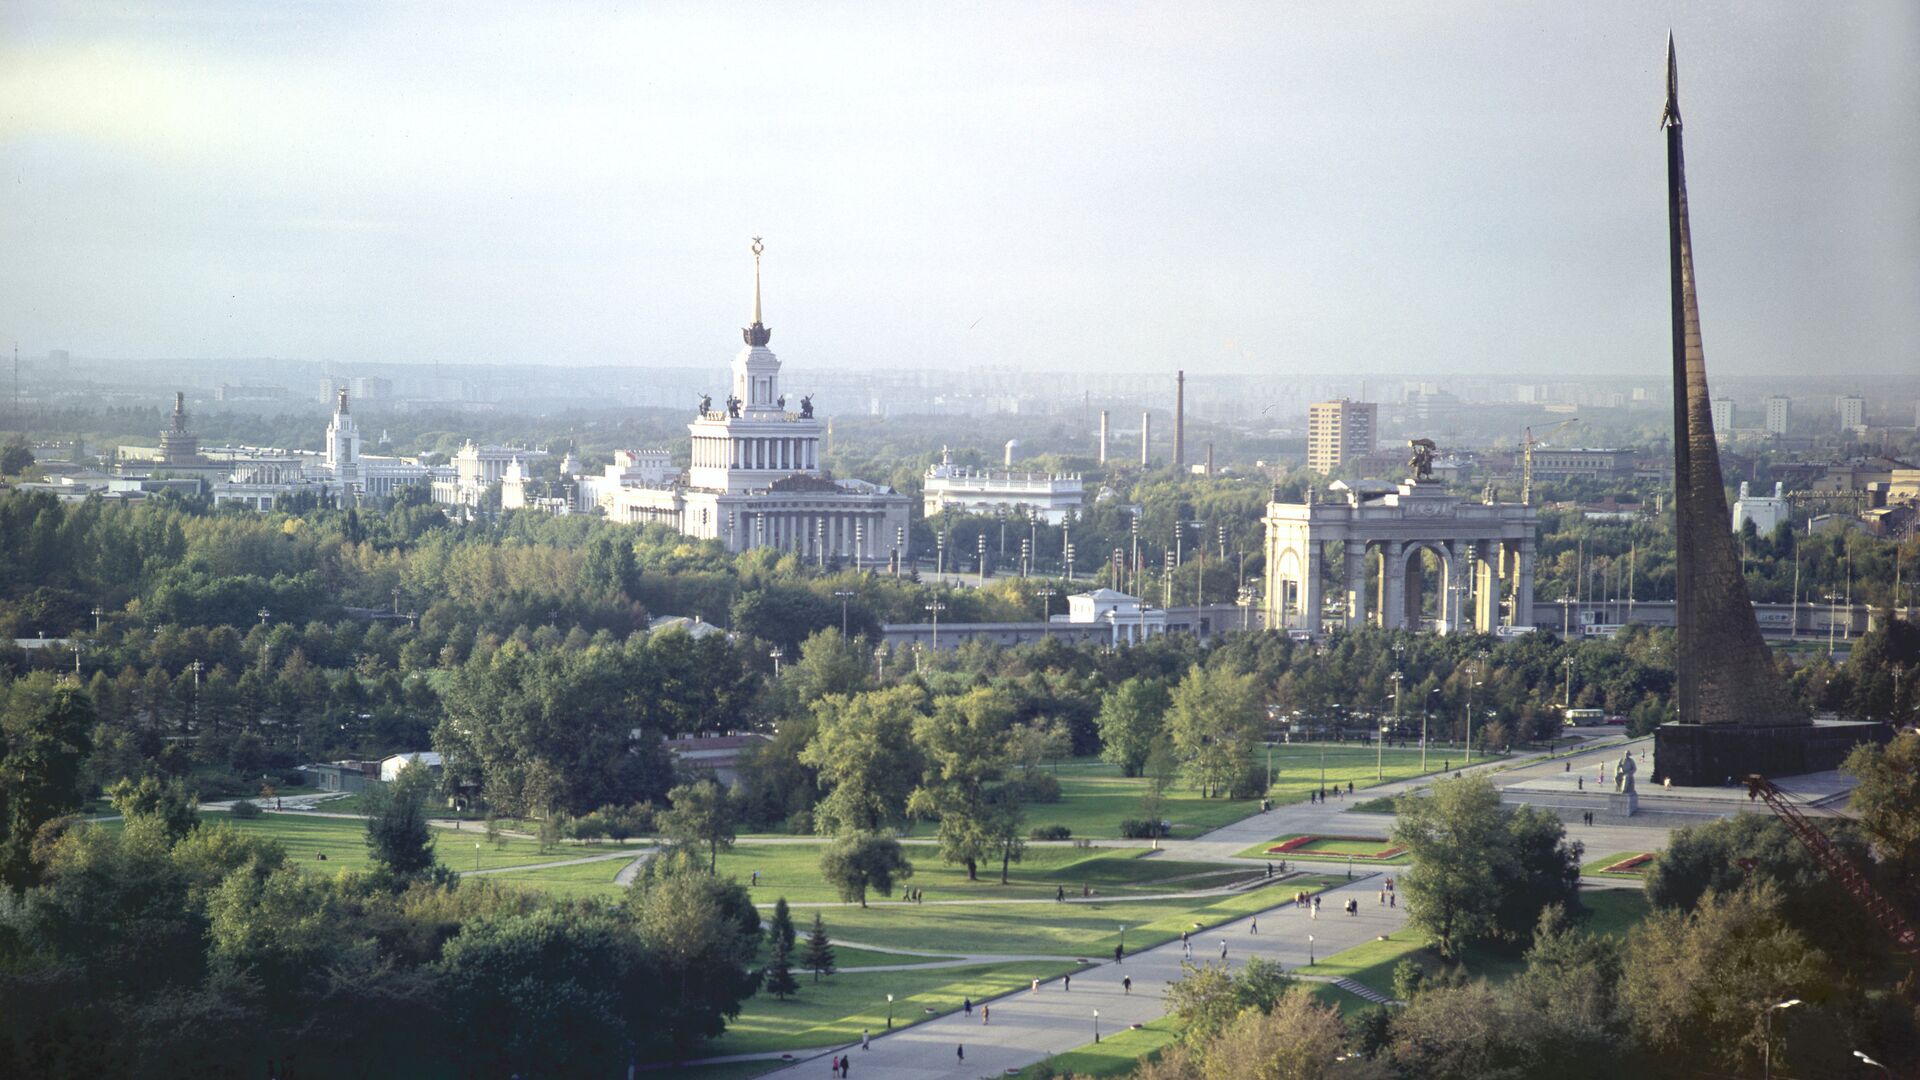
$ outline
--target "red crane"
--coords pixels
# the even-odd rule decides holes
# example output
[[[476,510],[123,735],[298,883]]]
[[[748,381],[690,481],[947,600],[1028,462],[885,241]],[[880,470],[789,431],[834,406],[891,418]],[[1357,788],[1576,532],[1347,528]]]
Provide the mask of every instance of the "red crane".
[[[1758,774],[1747,776],[1749,797],[1764,800],[1771,810],[1790,828],[1812,856],[1853,898],[1856,903],[1902,948],[1920,964],[1920,935],[1904,918],[1897,907],[1878,892],[1866,878],[1823,832],[1809,821],[1770,780]]]

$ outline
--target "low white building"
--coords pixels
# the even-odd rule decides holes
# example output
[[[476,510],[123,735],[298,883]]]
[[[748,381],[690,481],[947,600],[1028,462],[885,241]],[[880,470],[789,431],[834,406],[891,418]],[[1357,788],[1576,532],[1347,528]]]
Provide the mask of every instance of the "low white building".
[[[451,464],[434,469],[432,481],[432,501],[440,505],[472,507],[479,505],[492,485],[503,481],[509,468],[518,462],[523,471],[529,466],[550,456],[546,450],[495,445],[479,445],[469,440],[454,454]]]
[[[1751,495],[1749,483],[1744,481],[1740,483],[1739,494],[1732,508],[1732,529],[1736,532],[1741,532],[1748,521],[1752,521],[1759,535],[1769,535],[1782,521],[1790,520],[1791,502],[1784,496],[1782,483],[1776,483],[1772,497]]]
[[[1100,588],[1088,593],[1068,597],[1068,613],[1064,616],[1055,616],[1054,621],[1076,624],[1105,624],[1110,628],[1112,645],[1134,644],[1167,632],[1167,611],[1144,605],[1140,599],[1109,588]]]
[[[384,498],[394,495],[400,488],[429,482],[431,471],[412,459],[361,455],[361,440],[345,389],[336,396],[336,407],[327,430],[325,449],[321,452],[257,453],[233,460],[224,481],[213,484],[214,504],[238,503],[260,511],[270,510],[281,496],[314,495],[318,501],[351,507],[363,497]]]
[[[929,518],[949,508],[963,512],[990,513],[1000,510],[1022,510],[1050,525],[1060,525],[1085,505],[1081,474],[1045,474],[1016,472],[1010,469],[992,470],[952,464],[950,452],[943,449],[942,462],[928,467],[923,486],[923,511]]]
[[[441,753],[428,751],[395,754],[381,759],[379,766],[379,776],[382,782],[392,782],[396,780],[401,770],[409,764],[417,762],[424,765],[431,772],[437,775],[443,770],[443,759]]]

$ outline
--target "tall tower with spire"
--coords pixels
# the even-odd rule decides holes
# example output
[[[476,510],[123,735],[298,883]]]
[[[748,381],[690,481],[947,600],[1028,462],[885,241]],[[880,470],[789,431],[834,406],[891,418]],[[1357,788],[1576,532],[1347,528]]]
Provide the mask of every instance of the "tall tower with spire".
[[[348,390],[337,390],[336,408],[328,426],[326,445],[326,461],[337,481],[352,483],[359,482],[360,437],[356,421],[350,411]]]
[[[184,392],[176,392],[168,428],[160,433],[160,456],[162,464],[171,465],[195,464],[199,462],[197,438],[189,432]]]

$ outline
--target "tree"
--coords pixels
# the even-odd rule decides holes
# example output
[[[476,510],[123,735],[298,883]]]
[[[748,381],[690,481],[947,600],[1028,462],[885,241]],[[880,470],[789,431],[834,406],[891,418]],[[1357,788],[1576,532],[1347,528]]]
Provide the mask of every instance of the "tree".
[[[1259,737],[1265,713],[1253,675],[1237,673],[1221,665],[1206,669],[1195,663],[1172,693],[1166,721],[1175,749],[1204,798],[1226,793],[1235,774],[1241,771]]]
[[[818,770],[820,782],[829,791],[815,807],[815,830],[825,836],[850,831],[874,831],[902,820],[907,799],[921,773],[921,754],[914,740],[914,721],[922,715],[923,693],[910,685],[848,696],[831,695],[812,706],[817,725],[816,737],[799,753],[799,761]]]
[[[937,837],[943,861],[965,865],[968,880],[977,880],[977,865],[993,845],[987,783],[1000,777],[1007,761],[1005,735],[1014,704],[1004,693],[982,687],[959,696],[938,698],[932,715],[919,718],[914,725],[915,738],[927,758],[926,781],[911,794],[907,808],[914,814],[938,819]]]
[[[913,865],[905,858],[899,843],[892,837],[870,832],[856,832],[838,838],[823,852],[820,865],[823,877],[835,887],[844,903],[858,901],[864,909],[869,888],[884,895],[890,894],[896,881],[911,878]]]
[[[764,985],[766,990],[782,1000],[790,994],[798,993],[799,985],[792,972],[791,942],[783,937],[776,934],[772,941],[770,959],[764,973]]]
[[[773,913],[767,928],[771,938],[784,942],[790,951],[795,944],[797,933],[791,914],[790,908],[784,896],[777,898]]]
[[[1201,1080],[1316,1080],[1333,1075],[1347,1040],[1347,1029],[1337,1008],[1320,1004],[1308,988],[1293,985],[1266,1009],[1245,1009],[1201,1049]]]
[[[1104,694],[1096,722],[1102,743],[1101,758],[1121,767],[1124,777],[1135,777],[1141,774],[1157,738],[1164,729],[1166,715],[1170,702],[1165,683],[1159,679],[1137,676],[1126,680]]]
[[[986,831],[991,853],[998,854],[1001,862],[1000,883],[1004,885],[1009,883],[1010,862],[1023,861],[1026,844],[1022,831],[1023,815],[1018,803],[1003,798],[995,800],[988,813]]]
[[[1066,726],[1058,720],[1049,721],[1037,718],[1030,722],[1014,725],[1007,730],[1006,745],[1008,757],[1020,767],[1023,776],[1030,775],[1046,762],[1068,756],[1071,752],[1072,740]]]
[[[163,780],[150,774],[137,781],[124,777],[106,791],[115,810],[129,820],[141,817],[155,819],[161,823],[171,841],[179,841],[199,824],[197,792],[189,789],[181,779]]]
[[[1920,738],[1900,736],[1884,747],[1865,745],[1854,748],[1842,768],[1859,780],[1849,800],[1849,810],[1871,841],[1875,855],[1886,865],[1888,879],[1900,882],[1913,882],[1920,878]],[[1920,902],[1920,896],[1907,893],[1909,905]],[[1918,670],[1909,679],[1920,678]]]
[[[1143,767],[1143,772],[1147,780],[1147,786],[1141,797],[1140,804],[1143,819],[1157,824],[1165,820],[1166,795],[1178,773],[1178,764],[1173,752],[1170,738],[1163,733],[1154,739]]]
[[[611,915],[550,907],[525,913],[508,912],[469,919],[446,945],[436,968],[439,992],[461,1038],[448,1044],[454,1054],[471,1055],[466,1072],[493,1074],[554,1075],[556,1063],[565,1062],[567,1073],[612,1075],[626,1066],[630,1041],[642,1041],[652,1034],[652,1007],[663,997],[660,977],[633,931]]]
[[[694,847],[705,847],[709,854],[709,872],[717,872],[717,851],[732,848],[737,829],[737,813],[731,795],[710,778],[690,784],[679,785],[667,793],[671,808],[658,816],[661,832],[674,842]]]
[[[676,1056],[684,1056],[697,1040],[717,1036],[760,984],[760,973],[751,965],[760,940],[760,917],[742,885],[700,869],[690,859],[667,856],[650,860],[629,888],[627,904],[648,954],[652,981],[646,1030]]]
[[[429,768],[419,761],[411,761],[401,769],[393,782],[370,788],[363,797],[367,808],[366,840],[372,859],[399,880],[408,880],[430,869],[435,863],[434,838],[426,816],[426,800],[435,783]]]
[[[835,959],[832,947],[825,928],[822,914],[816,910],[805,947],[804,960],[805,966],[812,971],[816,984],[822,974],[832,974],[835,969]]]
[[[1248,1009],[1265,1012],[1294,984],[1278,964],[1254,956],[1239,973],[1233,972],[1224,962],[1195,965],[1190,962],[1182,963],[1182,977],[1168,985],[1166,996],[1168,1011],[1182,1020],[1188,1037],[1203,1040],[1224,1029],[1232,1019]]]
[[[1727,893],[1708,893],[1691,912],[1657,910],[1629,939],[1620,992],[1633,1033],[1648,1053],[1675,1071],[1751,1073],[1759,1064],[1765,1042],[1767,1007],[1787,997],[1798,997],[1818,1007],[1830,997],[1835,978],[1829,959],[1780,918],[1772,886],[1764,884]]]
[[[17,436],[0,447],[0,475],[19,475],[35,464],[36,459],[31,449],[22,437]]]
[[[1436,781],[1429,796],[1403,795],[1395,799],[1396,819],[1390,835],[1395,844],[1408,848],[1413,863],[1398,879],[1410,924],[1431,937],[1443,956],[1455,956],[1460,943],[1489,935],[1494,927],[1494,903],[1506,857],[1499,793],[1484,776]]]
[[[91,699],[79,688],[56,685],[44,672],[13,683],[0,707],[0,882],[19,890],[38,878],[31,848],[41,827],[79,806],[82,765],[92,746],[89,734],[95,724]]]

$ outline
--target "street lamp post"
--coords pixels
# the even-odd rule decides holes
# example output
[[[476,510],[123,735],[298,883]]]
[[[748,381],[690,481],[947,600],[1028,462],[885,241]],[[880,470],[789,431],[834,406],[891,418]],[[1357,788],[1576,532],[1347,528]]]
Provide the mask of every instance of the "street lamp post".
[[[1092,1012],[1094,1035],[1094,1042],[1098,1044],[1101,1040],[1099,1026],[1099,1018],[1100,1014],[1098,1009],[1093,1009]]]
[[[1379,727],[1379,732],[1376,742],[1376,782],[1383,782],[1383,750],[1387,734],[1391,728],[1390,722],[1384,720]]]
[[[938,648],[938,623],[939,613],[946,609],[946,604],[936,600],[924,606],[932,614],[932,646],[936,653]]]
[[[784,655],[784,651],[780,646],[776,646],[768,653],[774,664],[774,675],[776,679],[779,677],[780,662]]]
[[[1315,939],[1313,935],[1309,934],[1307,940],[1309,947],[1309,966],[1312,966],[1315,962],[1314,945]]]
[[[1043,615],[1042,619],[1043,629],[1043,637],[1050,637],[1050,600],[1053,595],[1057,595],[1057,591],[1050,587],[1044,587],[1036,591],[1036,595],[1042,599],[1043,605]]]
[[[891,1030],[893,1026],[893,1005],[895,998],[894,994],[888,993],[886,996],[888,1004],[887,1023],[887,1029]]]
[[[481,842],[476,841],[474,846],[475,852],[475,872],[477,873],[480,867]]]
[[[840,599],[842,607],[842,637],[843,643],[848,634],[848,601],[854,593],[850,590],[837,590],[832,594]]]
[[[95,620],[95,631],[96,637],[100,634],[101,628],[101,620],[104,613],[103,609],[96,605],[91,612]]]
[[[1794,998],[1770,1005],[1765,1012],[1765,1023],[1766,1033],[1763,1045],[1763,1079],[1770,1080],[1771,1024],[1771,1019],[1774,1012],[1794,1007],[1802,1004],[1801,999]]]

